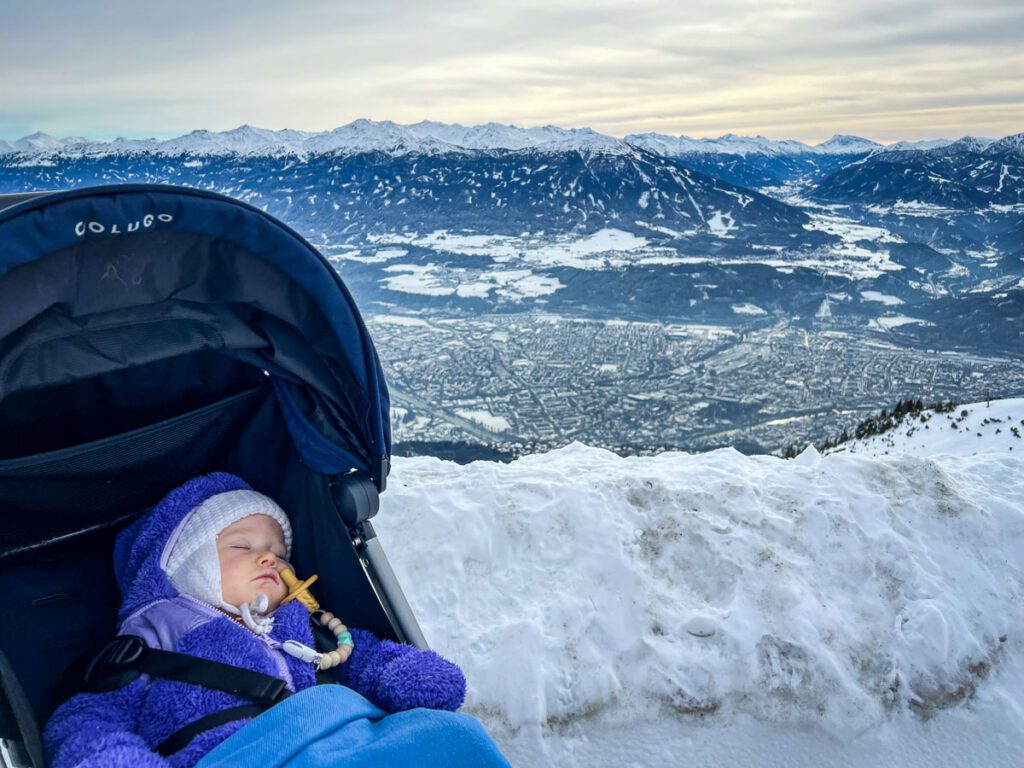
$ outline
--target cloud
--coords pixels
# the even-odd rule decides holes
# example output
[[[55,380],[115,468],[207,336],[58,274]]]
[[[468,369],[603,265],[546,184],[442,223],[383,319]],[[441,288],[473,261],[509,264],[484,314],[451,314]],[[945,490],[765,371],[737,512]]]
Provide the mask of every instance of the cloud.
[[[2,115],[0,136],[12,138],[35,129],[95,136],[177,134],[198,127],[224,130],[246,122],[272,128],[329,129],[359,117],[411,122],[426,118],[467,124],[490,121],[589,127],[617,135],[648,130],[711,136],[730,131],[818,141],[837,131],[859,132],[880,140],[973,134],[1003,135],[1024,129],[1024,51],[1018,32],[1024,28],[1024,5],[1013,0],[961,3],[943,0],[862,3],[724,0],[714,2],[631,0],[468,2],[462,0],[347,2],[182,2],[165,6],[115,1],[96,9],[80,3],[42,4],[9,0],[0,41]]]

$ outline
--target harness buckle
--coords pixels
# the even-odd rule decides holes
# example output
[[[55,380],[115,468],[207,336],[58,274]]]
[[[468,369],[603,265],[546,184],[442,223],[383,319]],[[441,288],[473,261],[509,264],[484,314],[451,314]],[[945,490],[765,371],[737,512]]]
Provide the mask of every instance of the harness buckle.
[[[140,637],[133,635],[120,635],[108,642],[88,663],[82,676],[84,690],[91,692],[106,692],[125,687],[143,674],[134,666],[145,651],[146,645]]]

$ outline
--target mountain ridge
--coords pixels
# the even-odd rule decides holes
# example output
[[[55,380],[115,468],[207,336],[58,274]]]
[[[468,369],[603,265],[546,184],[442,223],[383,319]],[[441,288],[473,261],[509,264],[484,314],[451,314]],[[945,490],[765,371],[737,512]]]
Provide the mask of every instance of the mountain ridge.
[[[153,152],[164,155],[190,154],[205,155],[230,154],[246,155],[378,151],[423,153],[541,148],[620,153],[637,146],[667,156],[716,153],[736,154],[799,155],[853,154],[887,150],[886,146],[861,137],[839,134],[814,146],[793,139],[773,140],[762,136],[748,137],[728,133],[716,138],[693,139],[685,135],[675,136],[655,133],[627,134],[621,139],[586,128],[563,128],[553,125],[524,128],[492,122],[473,126],[424,120],[407,126],[387,120],[375,121],[361,118],[331,130],[318,132],[265,129],[246,124],[222,132],[198,129],[170,139],[128,139],[119,137],[109,141],[91,140],[76,136],[57,138],[39,131],[17,139],[0,139],[0,154],[20,154],[81,156],[111,153]],[[900,142],[901,151],[929,150],[936,141]]]

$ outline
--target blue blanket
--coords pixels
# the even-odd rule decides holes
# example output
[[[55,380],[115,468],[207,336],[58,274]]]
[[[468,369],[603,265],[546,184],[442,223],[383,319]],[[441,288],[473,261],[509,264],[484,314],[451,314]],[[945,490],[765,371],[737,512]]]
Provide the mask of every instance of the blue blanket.
[[[250,722],[207,754],[194,768],[236,768],[241,765],[268,768],[368,768],[412,766],[419,768],[511,768],[479,722],[470,716],[442,711],[419,709],[388,715],[355,692],[341,685],[317,685],[283,701]]]

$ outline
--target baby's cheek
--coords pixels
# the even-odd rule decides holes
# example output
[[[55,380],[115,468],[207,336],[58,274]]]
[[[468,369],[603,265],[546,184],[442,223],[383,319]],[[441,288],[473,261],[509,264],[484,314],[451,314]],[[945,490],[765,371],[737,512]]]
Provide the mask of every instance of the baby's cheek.
[[[271,603],[271,610],[275,609],[280,605],[282,600],[287,596],[288,591],[286,586],[282,584],[278,585],[269,585],[265,592]]]

